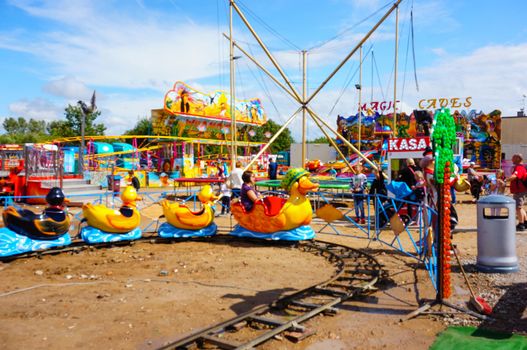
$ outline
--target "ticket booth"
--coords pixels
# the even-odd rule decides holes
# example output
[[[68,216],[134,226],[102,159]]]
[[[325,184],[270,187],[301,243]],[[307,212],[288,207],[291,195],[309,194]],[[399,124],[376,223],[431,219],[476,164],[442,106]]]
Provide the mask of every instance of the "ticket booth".
[[[388,169],[387,174],[390,181],[398,176],[399,172],[405,165],[405,160],[412,157],[417,165],[423,157],[423,153],[428,146],[430,146],[430,137],[416,137],[414,138],[388,138],[388,144],[387,153]]]
[[[430,137],[424,137],[406,138],[392,138],[388,139],[387,155],[388,169],[387,174],[390,180],[397,178],[399,172],[405,165],[405,160],[409,158],[413,158],[416,165],[419,165],[419,161],[423,158],[423,153],[428,146],[432,147],[430,141]],[[463,137],[458,135],[456,139],[457,142],[453,145],[454,161],[458,168],[461,172],[461,163],[463,156]]]

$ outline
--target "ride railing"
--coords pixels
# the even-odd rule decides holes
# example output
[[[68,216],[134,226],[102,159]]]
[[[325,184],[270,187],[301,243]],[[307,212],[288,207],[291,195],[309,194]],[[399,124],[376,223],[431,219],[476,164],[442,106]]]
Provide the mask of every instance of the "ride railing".
[[[436,289],[437,271],[437,262],[436,243],[434,238],[437,222],[437,210],[421,203],[380,195],[363,194],[362,199],[364,207],[365,220],[363,224],[358,219],[355,211],[356,197],[351,193],[344,195],[340,194],[336,195],[332,192],[319,191],[312,193],[315,211],[325,205],[332,205],[342,213],[342,219],[330,222],[325,222],[315,217],[313,223],[322,226],[317,230],[317,234],[326,234],[365,239],[378,242],[417,260],[425,266]],[[341,198],[345,198],[344,203]]]
[[[342,213],[342,218],[331,222],[323,221],[315,215],[312,225],[318,234],[325,234],[362,239],[378,242],[417,260],[425,266],[436,289],[437,271],[437,261],[436,244],[433,235],[437,222],[437,211],[421,203],[379,195],[364,194],[362,198],[364,207],[365,219],[364,224],[357,220],[355,213],[355,206],[357,197],[350,193],[339,193],[328,191],[310,192],[309,197],[313,205],[314,211],[326,205],[333,206]],[[189,194],[185,188],[168,191],[138,191],[141,199],[136,202],[137,208],[144,216],[148,208],[159,204],[162,199],[176,199],[194,211],[200,210],[201,205],[197,196],[199,188]],[[76,207],[68,208],[73,218],[71,233],[76,232],[75,226],[80,227],[82,216],[81,203],[90,202],[96,204],[103,204],[111,208],[119,208],[122,204],[121,198],[111,190],[104,193],[82,194],[67,197],[70,203],[75,203]],[[11,205],[18,207],[25,206],[24,202],[30,199],[44,199],[44,196],[1,196],[0,201],[4,202],[4,207]],[[141,229],[144,234],[155,234],[163,218],[162,215],[156,215],[148,220],[142,220]],[[230,221],[218,223],[219,230],[223,232],[231,232],[237,222],[229,215]],[[265,195],[282,196],[287,196],[286,192],[272,190],[261,193]],[[223,203],[219,200],[215,202],[216,217],[221,210]],[[43,204],[32,208],[39,209],[46,205]],[[408,207],[412,208],[412,215],[408,214]],[[154,209],[153,213],[163,213]]]

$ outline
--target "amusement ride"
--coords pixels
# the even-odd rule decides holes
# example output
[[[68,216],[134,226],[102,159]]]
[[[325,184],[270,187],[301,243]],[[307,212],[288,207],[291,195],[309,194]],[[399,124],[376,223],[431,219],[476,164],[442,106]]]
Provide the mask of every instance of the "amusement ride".
[[[402,0],[397,0],[382,17],[316,89],[308,96],[306,77],[306,51],[303,52],[303,88],[301,92],[293,85],[276,59],[252,27],[235,0],[230,0],[230,34],[224,36],[229,39],[231,72],[230,93],[216,92],[211,95],[201,93],[178,81],[165,96],[164,109],[157,112],[154,123],[159,135],[129,135],[113,137],[120,140],[134,139],[132,149],[115,148],[105,153],[96,151],[98,141],[113,138],[108,136],[88,136],[86,162],[89,167],[101,167],[113,172],[118,163],[123,166],[131,158],[132,168],[141,171],[141,154],[145,154],[145,167],[154,166],[151,156],[155,154],[157,170],[162,172],[165,163],[168,169],[180,168],[186,174],[190,174],[195,156],[203,145],[230,146],[230,169],[236,169],[237,147],[257,148],[257,154],[248,158],[243,171],[253,169],[255,164],[265,158],[268,148],[302,111],[302,164],[306,164],[306,125],[308,115],[327,138],[351,173],[355,171],[350,157],[343,153],[343,145],[355,154],[356,162],[360,159],[373,170],[382,172],[382,168],[372,161],[372,152],[361,152],[362,118],[362,106],[359,100],[358,137],[357,147],[342,133],[342,129],[334,128],[311,107],[311,102],[353,55],[360,51],[362,63],[362,47],[380,25],[395,11],[397,29],[399,5]],[[304,168],[291,168],[279,183],[284,192],[257,200],[251,210],[246,210],[241,203],[235,201],[231,204],[232,216],[238,224],[228,233],[233,236],[271,240],[301,241],[313,239],[313,202],[316,206],[317,219],[325,219],[326,226],[341,234],[331,221],[345,217],[351,225],[369,239],[375,239],[424,263],[437,291],[437,302],[442,303],[450,294],[450,201],[447,187],[454,156],[447,151],[456,140],[455,125],[448,109],[439,109],[434,116],[431,143],[436,155],[436,177],[440,194],[437,209],[415,203],[418,226],[411,228],[408,221],[403,223],[398,213],[409,201],[367,195],[367,204],[379,209],[372,215],[376,223],[360,224],[331,205],[329,198]],[[59,186],[51,189],[46,195],[47,206],[40,215],[11,205],[3,211],[5,227],[0,229],[0,258],[13,258],[47,249],[65,247],[72,243],[70,235],[71,226],[70,215],[64,205],[66,198]],[[259,127],[268,120],[259,100],[255,99],[240,102],[235,100],[234,57],[235,47],[264,72],[273,82],[300,106],[266,142],[254,142],[237,139],[239,126]],[[104,204],[87,203],[82,206],[79,239],[88,244],[100,244],[141,239],[144,233],[141,227],[141,214],[137,203],[141,198],[134,187],[126,186],[118,198],[122,205],[117,209]],[[154,232],[163,239],[215,236],[218,230],[215,220],[215,206],[219,197],[210,185],[224,180],[213,178],[198,191],[193,208],[191,203],[164,199],[160,201],[164,221]],[[234,10],[239,16],[283,80],[276,77],[234,39],[232,20]],[[395,136],[397,128],[396,67],[395,69],[392,126],[378,131],[378,135]],[[193,125],[203,135],[207,122],[216,128],[216,138],[209,132],[209,138],[181,136],[186,126]],[[57,139],[55,144],[84,141],[83,137]],[[404,234],[416,250],[409,252],[401,242]],[[180,135],[168,135],[176,127]],[[387,234],[388,223],[395,233]],[[182,176],[178,174],[171,180],[176,180]],[[329,134],[334,133],[338,143]]]

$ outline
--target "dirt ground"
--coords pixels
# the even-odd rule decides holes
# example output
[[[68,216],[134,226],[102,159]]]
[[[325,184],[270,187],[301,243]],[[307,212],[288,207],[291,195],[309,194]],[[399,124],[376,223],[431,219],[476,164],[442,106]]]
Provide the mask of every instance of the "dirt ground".
[[[94,249],[39,258],[22,259],[0,264],[0,349],[31,349],[153,349],[171,340],[274,300],[279,297],[325,280],[334,274],[334,267],[322,258],[283,246],[264,246],[251,243],[222,244],[210,242],[182,242],[175,244],[136,243],[132,245],[107,249]],[[296,345],[280,337],[263,345],[261,349],[377,349],[397,347],[407,350],[429,348],[437,334],[449,324],[478,324],[463,315],[426,315],[400,323],[400,318],[418,307],[420,300],[435,298],[435,291],[426,271],[413,260],[376,241],[320,233],[316,238],[334,241],[365,250],[376,257],[388,272],[388,277],[379,283],[378,291],[368,296],[340,304],[337,316],[318,316],[303,324],[317,333]],[[495,308],[494,316],[499,321],[482,325],[526,334],[527,275],[524,255],[527,247],[527,233],[517,233],[517,251],[520,262],[520,272],[502,275],[477,273],[474,266],[477,254],[477,234],[473,232],[455,233],[454,240],[473,285]],[[460,221],[459,227],[476,228],[476,207],[463,194],[460,198],[468,203],[457,204]],[[468,290],[457,267],[453,266],[453,295],[449,301],[463,306],[469,299]],[[145,219],[158,217],[161,207],[154,205],[142,210]],[[225,227],[230,224],[228,217],[218,217],[218,225]],[[339,227],[343,233],[356,233],[351,227]]]

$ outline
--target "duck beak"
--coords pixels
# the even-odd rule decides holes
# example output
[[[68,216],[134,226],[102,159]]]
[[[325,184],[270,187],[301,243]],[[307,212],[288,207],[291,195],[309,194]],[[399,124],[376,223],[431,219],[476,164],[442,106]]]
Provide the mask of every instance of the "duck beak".
[[[310,191],[314,191],[318,189],[320,184],[316,183],[311,182],[307,176],[303,176],[298,182],[298,189],[300,193],[304,195],[308,193]]]

